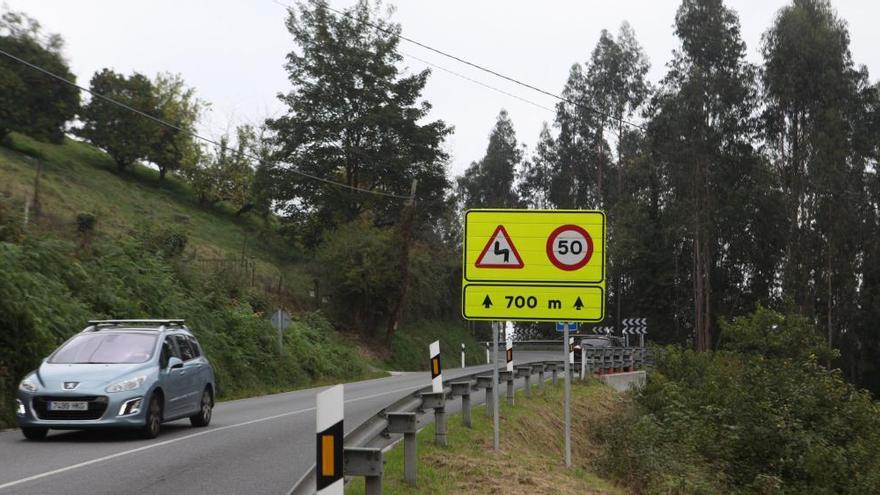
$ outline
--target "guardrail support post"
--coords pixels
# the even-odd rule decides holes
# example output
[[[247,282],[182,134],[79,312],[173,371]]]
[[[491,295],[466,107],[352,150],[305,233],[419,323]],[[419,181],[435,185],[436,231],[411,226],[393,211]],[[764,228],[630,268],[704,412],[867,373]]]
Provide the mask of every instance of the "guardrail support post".
[[[530,376],[533,368],[529,365],[525,366],[516,366],[516,376],[524,378],[525,384],[525,398],[531,398]]]
[[[435,442],[439,445],[445,446],[448,444],[446,424],[445,405],[445,392],[421,393],[422,405],[422,409],[434,409],[435,423]]]
[[[344,449],[344,474],[347,476],[365,476],[365,495],[382,495],[382,482],[384,471],[384,460],[382,450],[377,448],[366,448],[348,447]]]
[[[544,364],[538,364],[533,366],[533,370],[536,369],[538,373],[538,377],[539,389],[543,394],[545,384],[544,383],[544,368],[545,368]]]
[[[451,396],[462,396],[462,417],[464,426],[470,428],[472,425],[471,419],[470,400],[471,384],[470,380],[465,382],[451,382]]]
[[[447,425],[446,422],[445,407],[434,408],[435,424],[435,443],[444,447],[448,445]]]
[[[556,365],[553,365],[551,370],[552,372],[552,384],[555,386],[557,382],[557,369]]]
[[[416,439],[417,427],[417,415],[412,412],[390,412],[385,416],[388,422],[387,433],[402,433],[404,436],[404,477],[406,482],[413,487],[416,484],[417,474],[417,443]]]

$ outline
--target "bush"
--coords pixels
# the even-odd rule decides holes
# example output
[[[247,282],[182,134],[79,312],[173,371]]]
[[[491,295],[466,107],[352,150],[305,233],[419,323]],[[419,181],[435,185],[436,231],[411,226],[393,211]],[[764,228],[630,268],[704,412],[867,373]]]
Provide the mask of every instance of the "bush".
[[[94,214],[90,213],[79,213],[76,218],[77,230],[79,234],[84,236],[89,235],[94,231],[96,224],[97,220]]]
[[[816,342],[809,336],[814,333],[802,320],[761,310],[724,328],[727,352],[701,353],[669,347],[663,354],[645,389],[639,393],[619,421],[597,426],[595,436],[604,447],[597,461],[602,470],[643,493],[880,493],[880,409],[867,392],[857,390],[843,380],[839,372],[827,370],[818,364],[817,355],[829,352],[813,347],[790,349],[781,342]],[[776,325],[767,346],[759,346],[755,337],[766,331],[769,320]]]

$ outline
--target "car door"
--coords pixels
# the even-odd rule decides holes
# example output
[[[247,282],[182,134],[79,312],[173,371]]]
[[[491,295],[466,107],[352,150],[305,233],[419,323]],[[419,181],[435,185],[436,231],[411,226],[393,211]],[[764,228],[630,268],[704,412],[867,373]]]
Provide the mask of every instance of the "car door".
[[[186,335],[182,334],[175,334],[173,338],[184,364],[183,369],[181,370],[183,394],[181,401],[181,412],[193,412],[198,410],[201,394],[203,388],[200,384],[200,373],[202,366]]]
[[[212,374],[210,365],[201,348],[197,340],[194,336],[187,336],[195,356],[198,371],[197,373],[198,377],[197,382],[199,390],[204,390],[207,384],[212,381]]]
[[[160,383],[165,395],[165,401],[164,416],[167,418],[175,416],[182,411],[182,405],[185,398],[186,389],[185,385],[186,375],[183,368],[173,369],[169,369],[169,358],[174,357],[181,358],[180,353],[173,339],[173,336],[166,336],[163,341],[160,362],[161,367],[160,374]]]

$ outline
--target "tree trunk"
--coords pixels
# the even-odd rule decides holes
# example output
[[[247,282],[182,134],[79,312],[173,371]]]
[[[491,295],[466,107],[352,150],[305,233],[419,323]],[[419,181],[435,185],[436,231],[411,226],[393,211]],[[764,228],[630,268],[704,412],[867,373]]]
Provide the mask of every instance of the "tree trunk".
[[[400,236],[401,240],[400,259],[401,279],[397,296],[392,303],[393,305],[390,315],[388,325],[386,332],[386,347],[390,350],[393,337],[397,330],[404,306],[410,278],[409,261],[409,254],[415,215],[415,197],[416,183],[414,180],[411,191],[411,196],[409,204],[405,207],[401,224],[401,231]]]

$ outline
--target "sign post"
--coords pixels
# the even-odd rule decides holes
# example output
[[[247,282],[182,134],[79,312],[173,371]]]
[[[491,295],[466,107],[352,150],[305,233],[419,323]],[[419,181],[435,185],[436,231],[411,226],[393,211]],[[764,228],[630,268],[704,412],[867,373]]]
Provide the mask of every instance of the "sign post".
[[[496,322],[492,322],[493,342],[494,346],[493,373],[493,382],[496,391],[501,388],[498,386],[499,380],[499,372],[498,368],[499,360],[499,343],[500,323]],[[493,392],[493,419],[494,441],[494,450],[499,452],[500,446],[500,414],[499,416],[500,403],[497,392]]]
[[[277,344],[279,353],[282,353],[283,349],[283,331],[290,325],[290,314],[283,309],[279,309],[272,315],[271,320],[272,324],[277,328]]]
[[[462,314],[465,319],[492,321],[495,352],[493,379],[498,384],[498,343],[501,321],[602,322],[605,315],[605,215],[602,211],[562,210],[475,209],[465,212],[465,232],[463,245]],[[573,361],[573,340],[569,332],[577,329],[577,324],[557,324],[557,329],[563,332],[565,387],[565,464],[571,467],[571,435],[570,386]],[[506,347],[506,369],[512,372],[512,341],[508,340]],[[495,449],[499,449],[498,411],[495,407]]]
[[[564,330],[563,342],[564,352],[568,355],[564,361],[564,427],[565,463],[567,467],[571,467],[571,426],[570,403],[570,395],[571,375],[570,371],[572,351],[568,325],[565,325]]]

